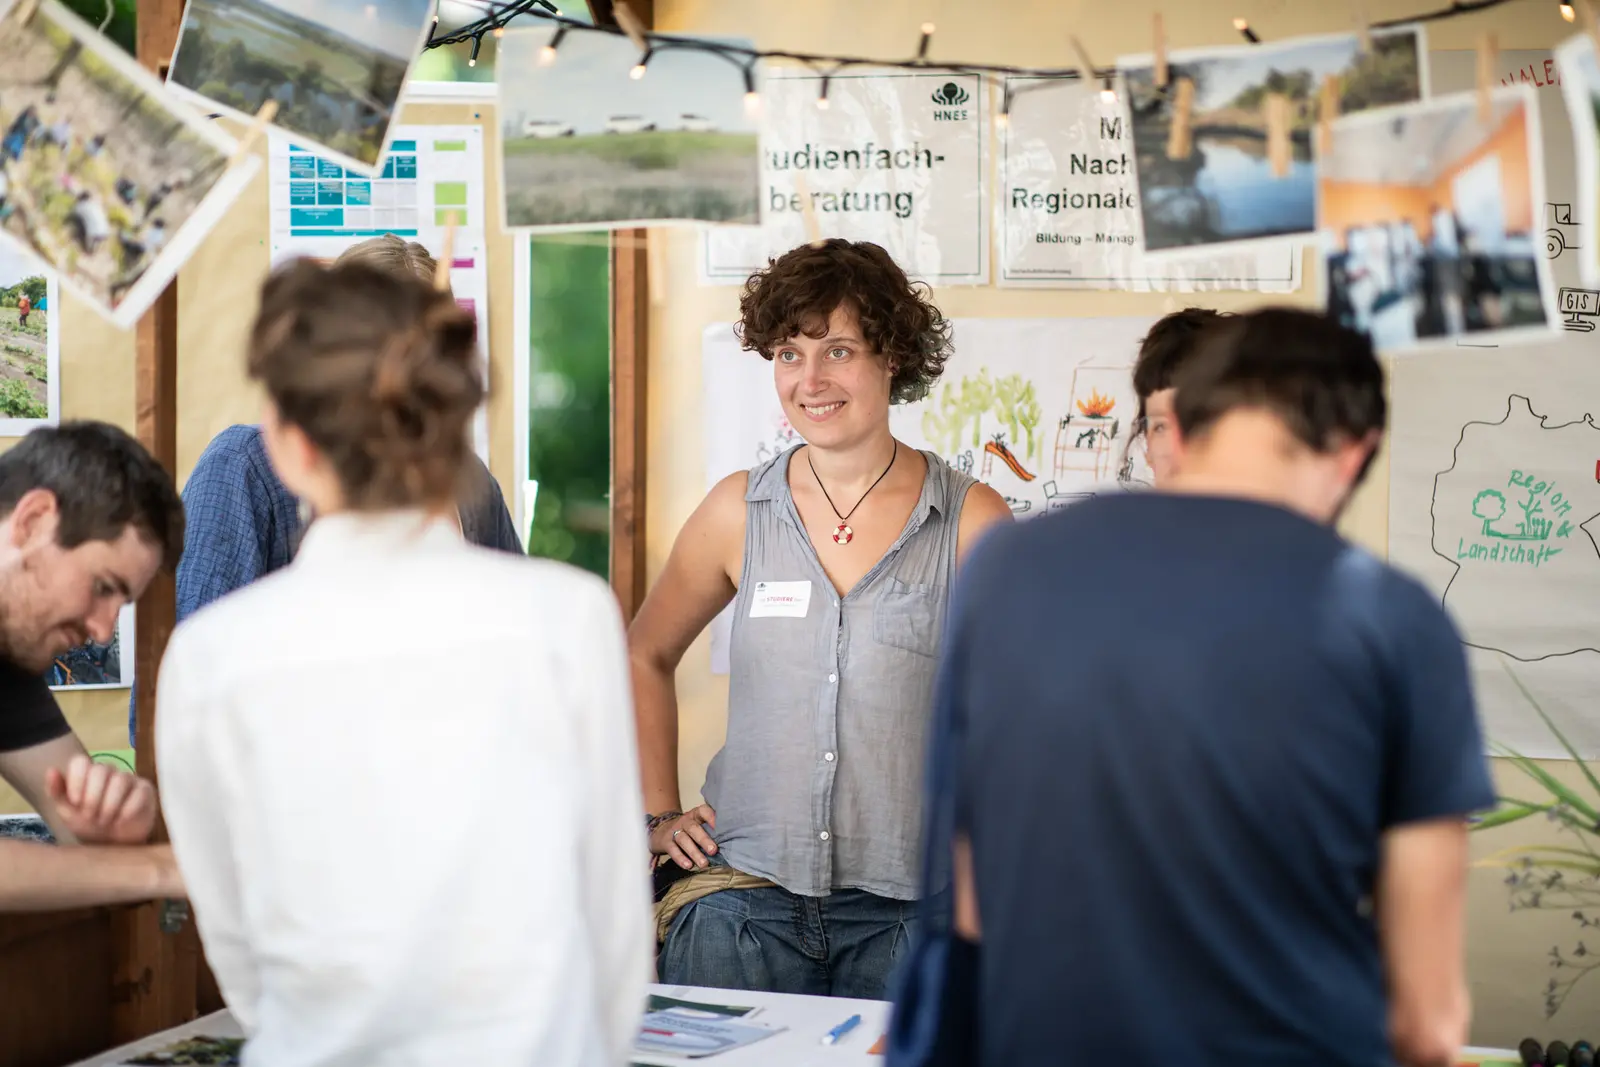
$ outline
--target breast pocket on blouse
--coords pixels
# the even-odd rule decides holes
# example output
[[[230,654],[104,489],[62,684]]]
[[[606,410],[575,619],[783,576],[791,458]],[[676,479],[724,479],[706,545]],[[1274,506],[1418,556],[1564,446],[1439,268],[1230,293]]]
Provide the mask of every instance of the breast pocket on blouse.
[[[880,595],[874,614],[874,638],[881,643],[931,657],[938,653],[941,602],[936,586],[906,583],[890,577],[888,585]]]

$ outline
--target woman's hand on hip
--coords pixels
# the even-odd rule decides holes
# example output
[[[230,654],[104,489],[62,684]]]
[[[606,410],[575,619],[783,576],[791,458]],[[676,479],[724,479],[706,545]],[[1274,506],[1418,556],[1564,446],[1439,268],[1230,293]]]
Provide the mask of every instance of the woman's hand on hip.
[[[698,868],[705,869],[708,865],[707,857],[716,853],[717,847],[710,833],[715,829],[715,812],[709,805],[701,804],[676,818],[662,823],[652,831],[649,842],[652,853],[667,856],[684,869]]]

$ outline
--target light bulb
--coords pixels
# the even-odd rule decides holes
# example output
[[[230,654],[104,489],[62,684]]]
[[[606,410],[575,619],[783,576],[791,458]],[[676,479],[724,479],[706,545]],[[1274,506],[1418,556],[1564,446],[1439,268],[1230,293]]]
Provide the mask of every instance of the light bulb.
[[[557,55],[556,49],[551,45],[547,44],[541,48],[538,57],[538,63],[542,66],[549,66],[554,63]]]
[[[634,80],[639,80],[643,78],[647,69],[644,64],[636,64],[630,71],[630,77]]]
[[[1575,22],[1576,17],[1576,13],[1574,8],[1571,3],[1560,3],[1560,13],[1563,19],[1569,23]]]
[[[753,118],[759,115],[761,108],[761,98],[759,93],[753,90],[745,93],[744,98],[744,105],[746,115]]]
[[[829,101],[827,97],[819,97],[816,105],[819,110],[828,110],[830,106]]]

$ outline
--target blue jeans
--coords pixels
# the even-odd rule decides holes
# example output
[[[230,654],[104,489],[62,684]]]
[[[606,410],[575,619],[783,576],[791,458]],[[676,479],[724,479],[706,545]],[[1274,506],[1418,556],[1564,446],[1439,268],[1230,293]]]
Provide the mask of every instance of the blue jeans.
[[[718,891],[687,906],[672,920],[660,957],[661,980],[664,984],[884,1000],[892,968],[903,957],[914,934],[916,903],[881,897],[859,890],[835,890],[827,897],[802,897],[777,887]]]

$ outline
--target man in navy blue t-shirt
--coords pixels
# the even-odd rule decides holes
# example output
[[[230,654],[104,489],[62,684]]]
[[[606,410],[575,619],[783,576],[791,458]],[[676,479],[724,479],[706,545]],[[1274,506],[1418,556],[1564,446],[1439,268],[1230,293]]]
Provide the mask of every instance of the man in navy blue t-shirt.
[[[958,724],[956,929],[980,944],[978,1026],[982,1063],[996,1067],[1112,1062],[1121,1067],[1309,1067],[1447,1064],[1465,1037],[1469,1008],[1462,966],[1468,814],[1494,803],[1461,642],[1438,600],[1412,580],[1342,540],[1332,526],[1371,462],[1386,423],[1382,371],[1366,339],[1310,312],[1268,308],[1223,324],[1182,367],[1174,380],[1181,461],[1160,493],[1116,494],[990,534],[965,565],[951,611],[939,699]]]

